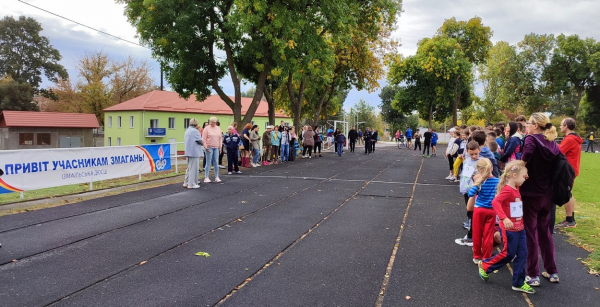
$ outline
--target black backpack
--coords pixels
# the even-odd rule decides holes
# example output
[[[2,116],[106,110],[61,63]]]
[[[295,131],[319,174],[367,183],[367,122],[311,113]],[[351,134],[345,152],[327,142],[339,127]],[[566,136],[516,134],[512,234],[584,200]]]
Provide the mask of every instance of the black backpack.
[[[552,194],[552,202],[558,206],[562,206],[568,202],[572,196],[572,192],[575,176],[575,171],[561,151],[552,159],[552,181],[553,185]],[[542,144],[538,142],[540,146],[547,147]],[[534,137],[532,138],[536,140],[538,140]]]
[[[563,154],[559,152],[553,160],[553,186],[552,199],[553,203],[558,206],[562,206],[567,203],[571,199],[572,195],[572,190],[574,182],[575,176],[575,171],[566,158]]]

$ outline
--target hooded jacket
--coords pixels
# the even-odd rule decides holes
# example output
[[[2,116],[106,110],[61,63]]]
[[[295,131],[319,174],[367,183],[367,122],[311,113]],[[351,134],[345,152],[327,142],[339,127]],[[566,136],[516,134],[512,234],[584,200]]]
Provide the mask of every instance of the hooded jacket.
[[[555,141],[546,140],[543,134],[529,134],[524,141],[522,159],[526,164],[529,178],[523,184],[520,189],[521,195],[530,197],[543,196],[549,195],[553,186],[551,181],[553,172],[552,166],[552,162],[555,157],[560,151]]]
[[[575,171],[575,176],[578,176],[579,172],[581,155],[581,145],[584,140],[575,133],[571,133],[566,136],[559,145],[559,149],[565,156]]]

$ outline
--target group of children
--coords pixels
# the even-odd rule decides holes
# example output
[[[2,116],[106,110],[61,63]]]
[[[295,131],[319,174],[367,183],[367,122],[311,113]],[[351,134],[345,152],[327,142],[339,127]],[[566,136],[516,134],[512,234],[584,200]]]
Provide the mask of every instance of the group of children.
[[[452,129],[455,137],[449,144],[446,154],[449,160],[450,174],[446,179],[460,182],[459,189],[466,203],[468,220],[462,224],[467,230],[466,236],[455,240],[458,245],[472,246],[473,262],[478,264],[480,277],[487,282],[490,273],[513,261],[513,273],[512,290],[528,293],[536,293],[526,281],[526,264],[527,254],[526,235],[523,223],[523,208],[519,188],[525,181],[527,177],[527,169],[524,162],[515,158],[504,166],[504,172],[500,175],[498,147],[496,135],[479,127],[461,127]],[[502,250],[495,255],[492,253],[494,246],[501,246]],[[455,156],[457,161],[452,161]]]

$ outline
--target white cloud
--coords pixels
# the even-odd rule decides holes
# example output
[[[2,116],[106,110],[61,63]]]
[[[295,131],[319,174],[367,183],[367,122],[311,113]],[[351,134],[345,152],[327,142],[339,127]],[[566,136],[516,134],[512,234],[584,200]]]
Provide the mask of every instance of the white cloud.
[[[597,14],[600,10],[600,1],[592,0],[574,0],[567,2],[556,0],[530,0],[526,1],[512,0],[499,1],[479,0],[403,0],[404,11],[398,21],[398,30],[393,33],[395,37],[401,39],[402,45],[398,51],[407,56],[416,53],[418,41],[425,37],[432,37],[446,19],[455,17],[459,20],[467,20],[478,15],[482,18],[484,25],[490,26],[494,33],[493,42],[503,40],[513,44],[520,42],[527,33],[577,34],[583,37],[593,37],[599,40]],[[34,18],[40,22],[44,29],[43,33],[60,52],[63,56],[62,64],[67,68],[71,76],[76,76],[75,64],[85,53],[102,50],[117,59],[133,54],[140,59],[147,59],[154,69],[153,74],[158,85],[161,70],[147,49],[118,40],[78,25],[14,0],[1,0],[0,7],[3,16],[10,15],[14,16],[25,15]],[[124,15],[124,5],[115,3],[114,0],[52,0],[23,0],[26,2],[54,13],[133,42],[137,42],[135,29],[131,26]],[[372,93],[353,90],[348,95],[346,107],[350,106],[362,98],[376,107],[379,103],[378,92]],[[232,96],[234,90],[228,77],[221,82],[223,89]],[[243,85],[245,91],[252,85]],[[383,86],[386,80],[381,80]]]

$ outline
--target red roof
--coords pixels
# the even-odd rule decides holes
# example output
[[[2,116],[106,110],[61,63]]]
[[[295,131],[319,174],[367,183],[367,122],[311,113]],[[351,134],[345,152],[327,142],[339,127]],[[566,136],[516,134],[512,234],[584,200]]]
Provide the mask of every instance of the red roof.
[[[211,95],[201,102],[197,101],[194,95],[187,99],[181,98],[177,92],[155,90],[145,94],[113,106],[103,110],[106,111],[128,111],[141,110],[188,113],[218,114],[225,115],[233,115],[231,108],[217,95]],[[254,115],[268,117],[268,106],[267,102],[261,100]],[[242,115],[245,115],[253,98],[242,97]],[[276,112],[275,117],[290,117],[280,112]],[[233,100],[235,98],[229,97]]]
[[[97,118],[94,114],[70,113],[43,112],[27,111],[10,111],[6,110],[0,113],[0,127],[38,127],[83,128],[100,128]]]

